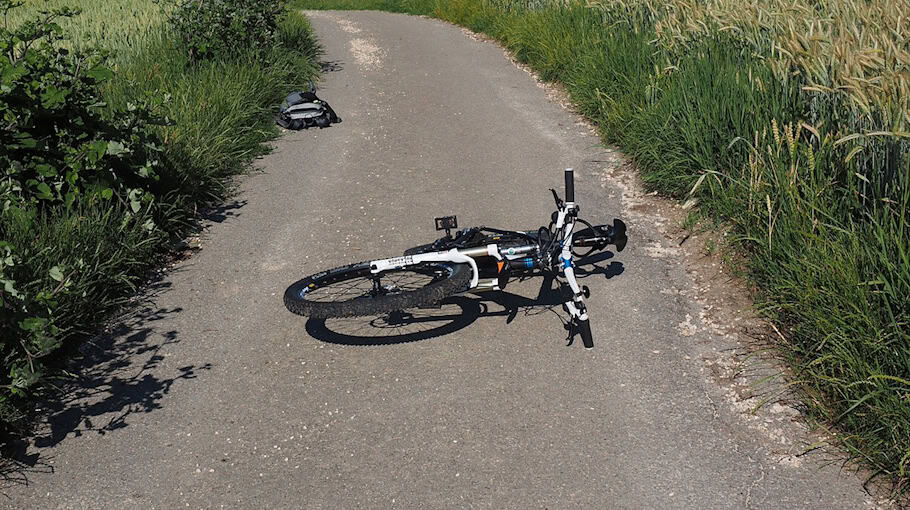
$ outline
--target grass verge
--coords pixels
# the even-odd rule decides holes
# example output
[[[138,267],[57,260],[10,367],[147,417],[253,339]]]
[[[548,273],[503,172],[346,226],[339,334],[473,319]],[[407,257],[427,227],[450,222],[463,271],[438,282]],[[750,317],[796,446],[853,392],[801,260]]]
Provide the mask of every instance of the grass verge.
[[[747,256],[748,276],[758,289],[757,299],[761,311],[776,322],[786,338],[779,345],[805,395],[806,409],[863,465],[892,483],[897,494],[910,490],[910,155],[906,123],[910,118],[902,98],[892,99],[885,87],[878,96],[847,84],[872,80],[826,56],[824,50],[788,59],[774,52],[801,38],[796,34],[780,39],[764,24],[752,31],[715,21],[674,25],[666,20],[670,2],[605,1],[594,7],[576,2],[496,0],[405,1],[381,0],[366,2],[296,0],[299,8],[371,8],[432,15],[494,37],[548,81],[561,81],[579,110],[597,125],[604,141],[617,144],[635,158],[647,186],[676,198],[696,198],[703,213],[734,226],[737,249]],[[698,36],[685,39],[684,52],[659,44],[671,27],[696,26]],[[907,44],[899,29],[881,27],[884,40]],[[899,73],[884,74],[891,83],[900,83]],[[839,11],[849,11],[850,0],[841,0]],[[882,69],[898,65],[883,59]],[[799,16],[812,16],[814,11],[802,9]],[[791,14],[784,10],[782,28]]]

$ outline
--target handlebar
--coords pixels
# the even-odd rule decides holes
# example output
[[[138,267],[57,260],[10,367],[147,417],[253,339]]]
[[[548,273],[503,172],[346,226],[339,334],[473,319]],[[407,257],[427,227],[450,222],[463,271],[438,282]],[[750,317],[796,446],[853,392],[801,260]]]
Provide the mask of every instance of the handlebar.
[[[593,339],[589,319],[579,320],[577,324],[578,331],[582,339],[583,344],[586,349],[590,349],[593,348]]]
[[[627,227],[621,219],[614,218],[614,225],[599,225],[580,231],[573,239],[573,247],[591,247],[597,250],[604,249],[607,245],[612,244],[616,246],[617,252],[623,251],[627,241],[626,231]]]
[[[574,172],[573,168],[565,168],[565,184],[566,202],[575,203],[574,194]]]

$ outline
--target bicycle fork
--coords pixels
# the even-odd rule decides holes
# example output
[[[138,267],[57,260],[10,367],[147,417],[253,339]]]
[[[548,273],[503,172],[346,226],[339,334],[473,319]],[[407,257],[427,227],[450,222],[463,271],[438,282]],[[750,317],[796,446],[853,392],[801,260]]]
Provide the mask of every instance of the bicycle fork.
[[[585,348],[589,349],[593,348],[593,340],[588,316],[584,302],[584,295],[576,279],[573,264],[573,256],[571,252],[577,207],[574,201],[574,173],[572,168],[566,168],[565,173],[566,200],[563,208],[558,212],[556,226],[558,232],[568,220],[569,224],[564,228],[565,236],[562,242],[561,251],[559,258],[561,265],[561,270],[565,277],[572,292],[572,298],[564,303],[572,318],[572,324],[580,334]]]
[[[575,277],[574,270],[572,263],[571,253],[567,259],[564,254],[559,257],[563,263],[562,270],[572,292],[572,298],[564,303],[572,318],[572,323],[581,336],[585,348],[589,349],[593,348],[593,340],[589,320],[584,301],[585,294],[580,288]]]

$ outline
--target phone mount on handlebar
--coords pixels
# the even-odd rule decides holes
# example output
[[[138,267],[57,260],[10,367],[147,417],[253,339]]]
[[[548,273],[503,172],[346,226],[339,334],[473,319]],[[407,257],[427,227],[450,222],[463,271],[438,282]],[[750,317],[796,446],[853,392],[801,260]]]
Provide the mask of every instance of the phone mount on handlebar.
[[[453,215],[454,216],[448,216],[435,218],[435,225],[437,231],[444,230],[446,231],[446,237],[452,238],[450,231],[457,228],[457,217]]]

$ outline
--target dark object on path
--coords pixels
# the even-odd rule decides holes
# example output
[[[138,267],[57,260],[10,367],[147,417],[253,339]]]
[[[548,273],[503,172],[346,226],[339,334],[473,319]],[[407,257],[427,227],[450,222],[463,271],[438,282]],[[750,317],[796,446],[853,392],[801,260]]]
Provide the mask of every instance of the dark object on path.
[[[315,86],[310,81],[310,92],[293,92],[287,96],[276,118],[276,122],[284,128],[298,130],[317,126],[321,128],[329,127],[333,123],[338,123],[342,121],[327,102],[318,98],[315,94]]]

